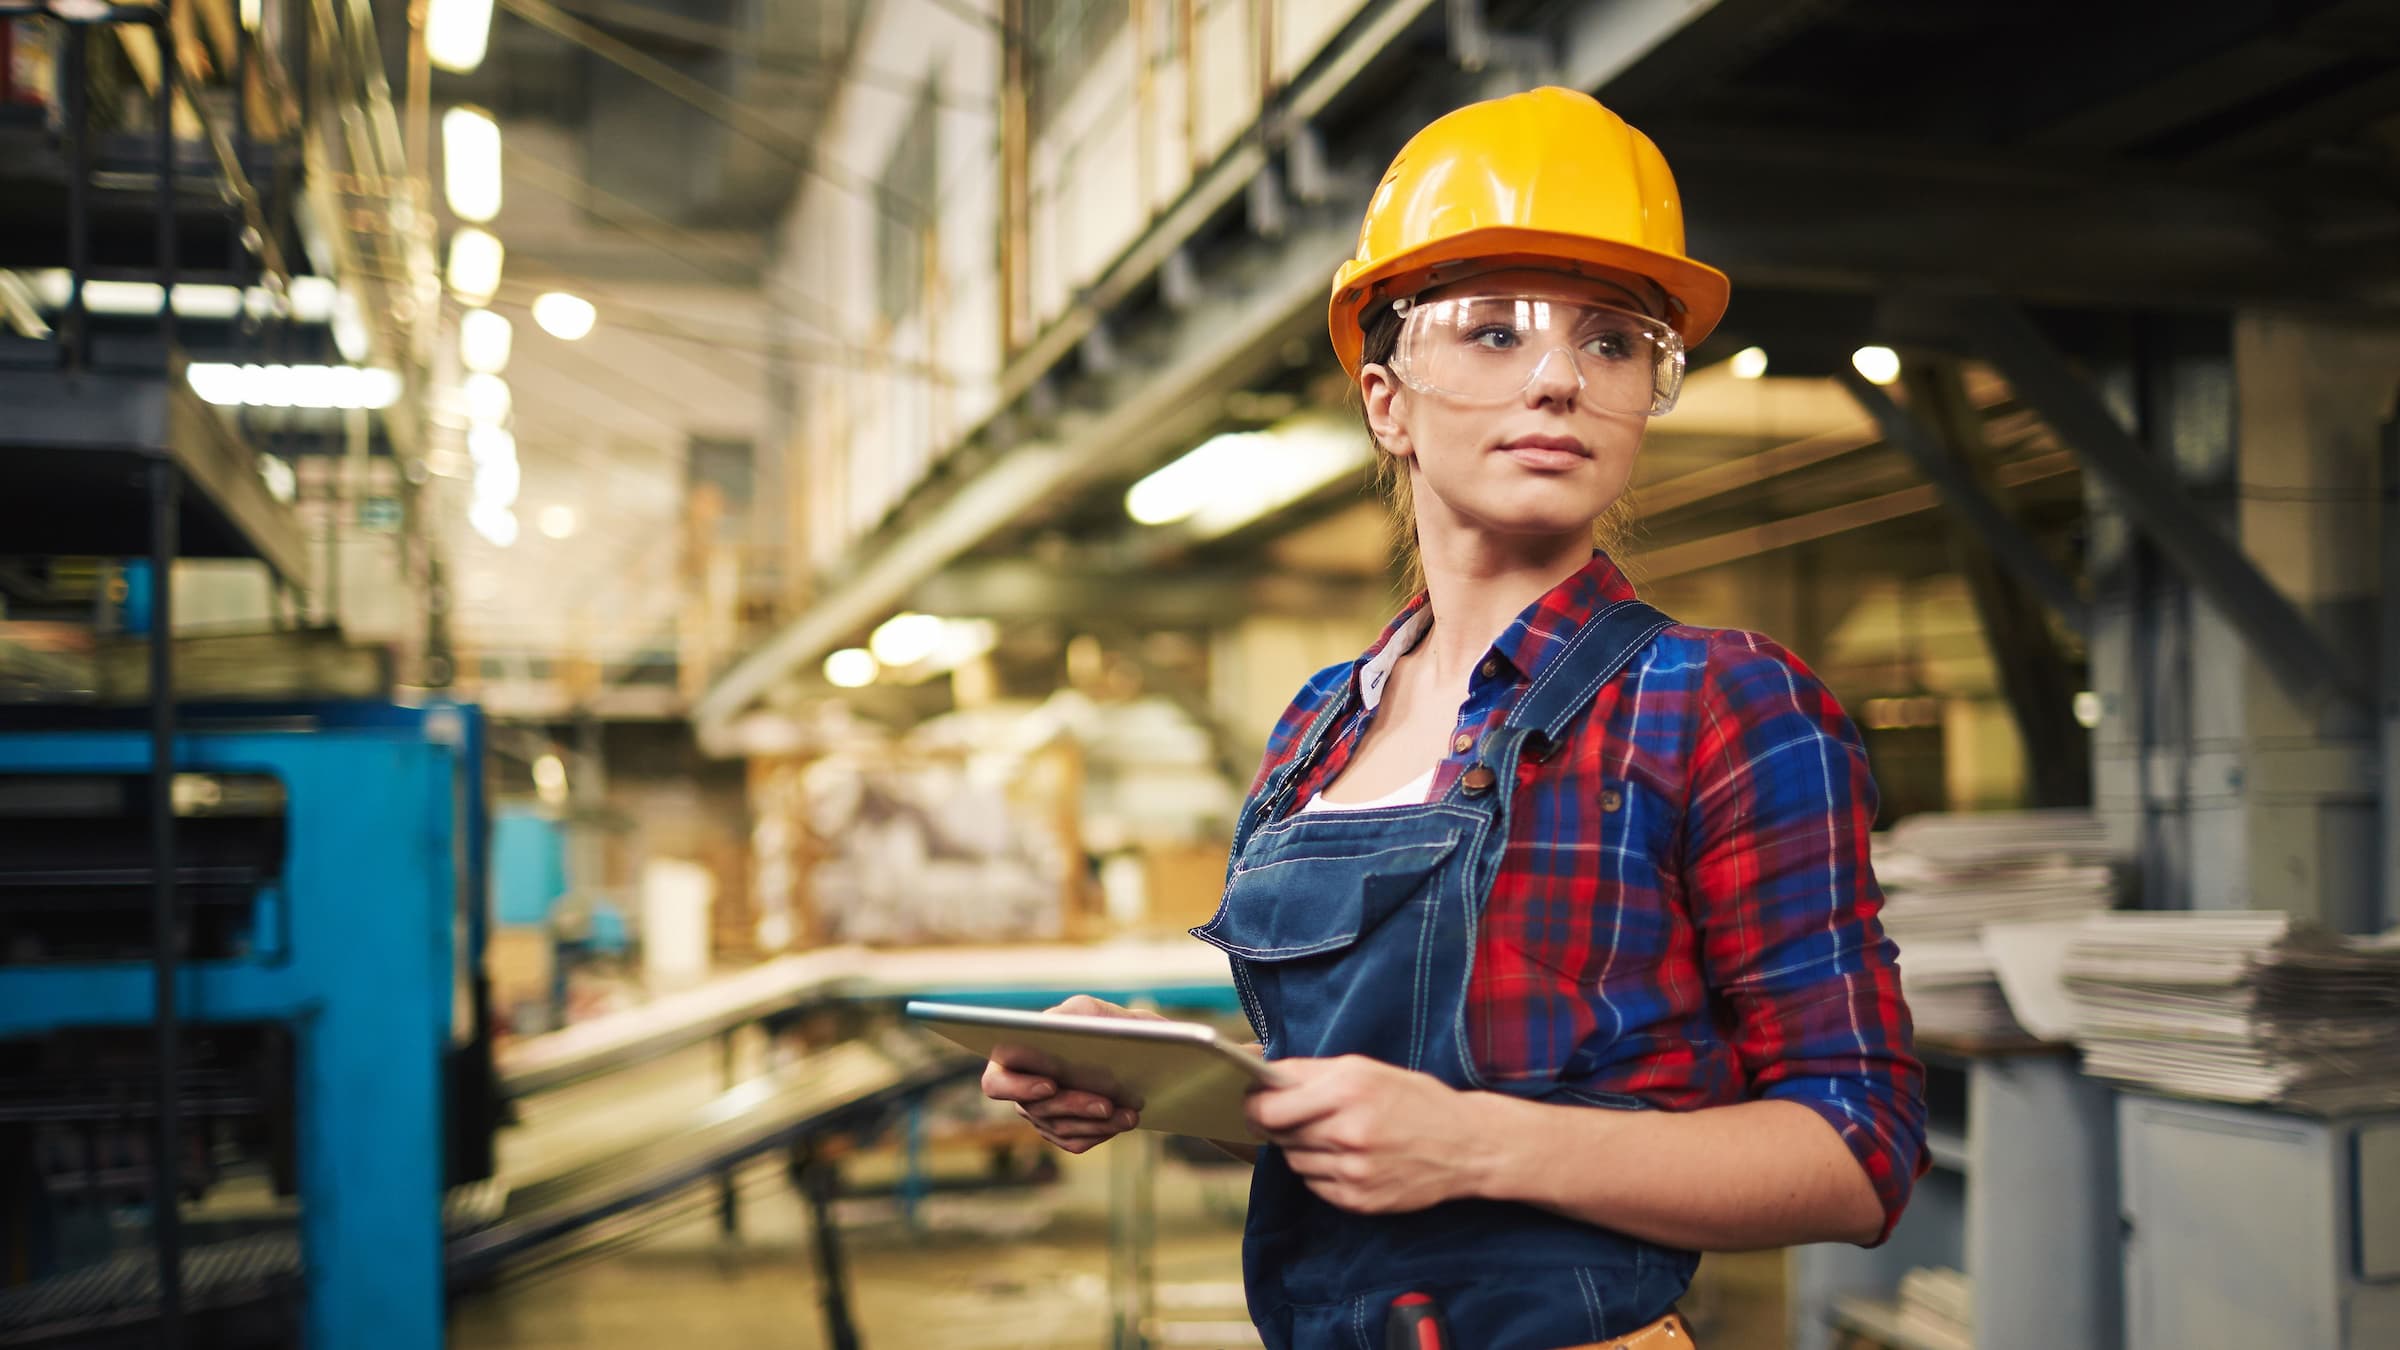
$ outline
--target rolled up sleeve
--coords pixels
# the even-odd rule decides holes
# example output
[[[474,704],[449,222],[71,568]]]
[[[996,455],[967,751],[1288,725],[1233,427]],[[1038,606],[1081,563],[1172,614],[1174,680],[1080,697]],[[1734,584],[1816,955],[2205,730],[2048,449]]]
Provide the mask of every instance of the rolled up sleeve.
[[[1857,732],[1830,692],[1793,655],[1757,635],[1728,632],[1713,647],[1695,724],[1685,828],[1686,884],[1708,986],[1719,1001],[1751,1098],[1792,1100],[1822,1115],[1853,1153],[1882,1201],[1885,1223],[1875,1242],[1889,1235],[1925,1165],[1923,1081],[1892,944],[1878,922],[1882,899],[1869,859],[1869,833],[1877,811],[1876,791]]]

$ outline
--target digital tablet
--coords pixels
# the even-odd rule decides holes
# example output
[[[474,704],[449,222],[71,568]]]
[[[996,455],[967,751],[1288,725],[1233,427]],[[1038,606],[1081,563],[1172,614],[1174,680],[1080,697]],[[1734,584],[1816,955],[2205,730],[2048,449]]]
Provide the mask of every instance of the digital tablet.
[[[1139,1112],[1141,1129],[1225,1140],[1256,1139],[1243,1114],[1243,1097],[1253,1085],[1282,1086],[1286,1079],[1268,1062],[1202,1024],[1032,1012],[1021,1010],[910,1001],[905,1008],[907,1015],[969,1050],[1014,1070],[1046,1076],[1068,1087],[1097,1093]]]

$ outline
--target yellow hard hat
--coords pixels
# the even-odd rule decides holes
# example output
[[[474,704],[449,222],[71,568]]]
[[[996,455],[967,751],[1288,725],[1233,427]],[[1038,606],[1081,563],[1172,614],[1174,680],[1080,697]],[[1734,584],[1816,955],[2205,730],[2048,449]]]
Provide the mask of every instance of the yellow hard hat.
[[[1362,362],[1362,317],[1371,305],[1402,299],[1454,278],[1499,266],[1561,267],[1610,279],[1628,276],[1649,280],[1664,292],[1669,313],[1661,315],[1693,346],[1721,320],[1729,299],[1726,275],[1686,256],[1680,196],[1664,158],[1650,140],[1586,93],[1546,87],[1462,107],[1430,123],[1403,147],[1377,188],[1362,223],[1357,253],[1336,272],[1328,311],[1332,341],[1346,371],[1355,379]]]

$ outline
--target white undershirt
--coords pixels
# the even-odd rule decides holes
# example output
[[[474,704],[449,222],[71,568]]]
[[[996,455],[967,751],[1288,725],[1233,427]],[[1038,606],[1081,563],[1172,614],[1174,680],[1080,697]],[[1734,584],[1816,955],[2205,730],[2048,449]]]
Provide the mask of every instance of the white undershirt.
[[[1371,800],[1356,802],[1331,801],[1321,792],[1302,807],[1302,813],[1359,811],[1406,804],[1419,804],[1424,802],[1432,786],[1436,770],[1429,769],[1421,776],[1391,793]]]
[[[1431,627],[1431,608],[1423,608],[1410,618],[1360,674],[1361,698],[1365,710],[1371,714],[1378,706],[1385,687],[1400,658],[1413,651]],[[1302,813],[1321,811],[1357,811],[1424,802],[1439,768],[1438,763],[1418,777],[1389,794],[1362,802],[1330,801],[1321,791],[1302,806]]]

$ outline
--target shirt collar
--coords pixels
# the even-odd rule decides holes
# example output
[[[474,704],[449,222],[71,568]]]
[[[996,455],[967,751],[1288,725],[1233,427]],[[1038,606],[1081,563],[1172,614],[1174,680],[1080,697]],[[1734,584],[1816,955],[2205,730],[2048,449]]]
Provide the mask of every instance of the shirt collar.
[[[1615,603],[1636,598],[1634,587],[1620,568],[1603,552],[1595,549],[1587,563],[1525,608],[1495,642],[1489,651],[1527,679],[1538,675],[1545,662],[1593,616]],[[1433,621],[1426,592],[1418,591],[1353,667],[1353,691],[1363,709],[1373,711],[1398,660],[1416,646]]]
[[[1636,598],[1635,588],[1623,572],[1605,553],[1595,549],[1586,564],[1529,605],[1496,640],[1491,651],[1529,679],[1539,675],[1546,662],[1587,622],[1611,605]]]

